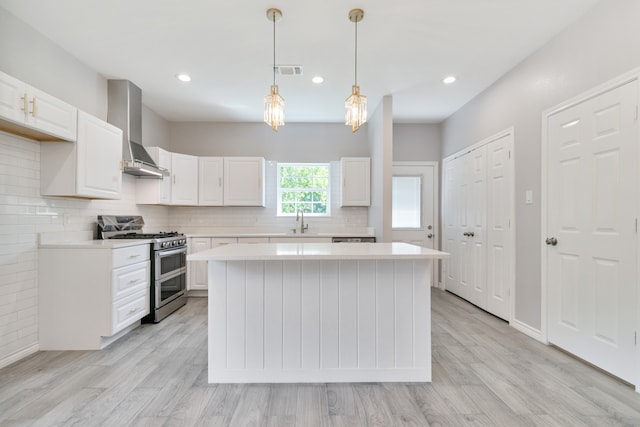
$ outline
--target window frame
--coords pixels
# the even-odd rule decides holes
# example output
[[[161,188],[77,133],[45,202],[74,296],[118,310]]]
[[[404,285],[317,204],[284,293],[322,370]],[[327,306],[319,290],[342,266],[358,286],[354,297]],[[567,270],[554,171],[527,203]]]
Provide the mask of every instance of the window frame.
[[[282,194],[284,191],[289,192],[326,192],[326,213],[318,213],[304,212],[305,216],[321,218],[331,216],[331,164],[328,162],[277,162],[276,167],[277,171],[276,194],[277,200],[276,217],[289,217],[296,216],[296,213],[286,213],[282,212]],[[285,188],[285,191],[281,186],[281,168],[284,167],[320,167],[318,166],[327,168],[327,188],[320,188],[316,187],[306,188],[297,188],[293,189]]]

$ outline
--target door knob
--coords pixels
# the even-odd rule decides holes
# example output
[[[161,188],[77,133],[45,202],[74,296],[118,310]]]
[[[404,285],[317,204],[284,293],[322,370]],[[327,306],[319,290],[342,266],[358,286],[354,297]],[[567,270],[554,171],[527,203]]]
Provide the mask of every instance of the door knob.
[[[546,238],[545,242],[547,245],[556,246],[558,242],[556,238],[554,238],[556,237]]]
[[[427,238],[432,239],[433,238],[433,234],[431,233],[430,232],[427,236]]]
[[[475,235],[475,233],[473,232],[469,232],[469,234],[467,234],[471,237],[474,237]]]
[[[468,232],[464,232],[463,235],[465,236],[469,236],[469,233]]]

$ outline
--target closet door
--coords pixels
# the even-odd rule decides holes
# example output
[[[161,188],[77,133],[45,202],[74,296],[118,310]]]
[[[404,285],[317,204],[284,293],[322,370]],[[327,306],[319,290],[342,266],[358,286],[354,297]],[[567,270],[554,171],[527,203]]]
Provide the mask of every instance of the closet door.
[[[444,250],[451,254],[444,267],[444,281],[446,289],[479,307],[509,321],[510,315],[513,259],[511,218],[513,209],[513,172],[511,155],[513,140],[513,132],[509,131],[489,140],[456,158],[447,159],[444,163],[444,180],[443,193],[444,215],[443,222]]]
[[[511,223],[513,198],[513,172],[511,156],[514,135],[510,133],[488,144],[487,153],[487,306],[486,310],[503,319],[509,320],[511,311],[510,302],[511,285],[513,281],[512,268],[513,251],[511,233],[512,227]]]
[[[469,159],[467,167],[468,175],[468,185],[467,236],[468,257],[466,257],[465,268],[467,269],[468,293],[465,298],[485,310],[487,306],[486,278],[487,272],[487,247],[486,243],[487,207],[487,149],[486,144],[468,154]]]

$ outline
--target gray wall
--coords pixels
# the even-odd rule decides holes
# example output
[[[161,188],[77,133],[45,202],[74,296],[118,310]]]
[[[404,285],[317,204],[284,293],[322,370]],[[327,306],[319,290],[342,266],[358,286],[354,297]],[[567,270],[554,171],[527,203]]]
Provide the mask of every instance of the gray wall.
[[[84,64],[29,26],[4,9],[0,8],[0,70],[106,121],[107,107],[107,81],[99,74]]]
[[[540,249],[542,240],[540,203],[541,177],[541,113],[551,107],[628,71],[640,65],[640,0],[603,0],[594,9],[500,79],[443,123],[443,138],[442,153],[444,157],[511,126],[515,128],[516,280],[515,319],[537,329],[541,328],[541,260]],[[534,204],[524,205],[524,192],[533,189]]]
[[[369,226],[374,228],[377,241],[383,242],[392,240],[391,219],[391,200],[393,141],[392,102],[392,96],[384,96],[382,100],[368,121],[368,143],[370,148],[371,166],[371,202],[369,210]]]
[[[342,124],[287,124],[275,132],[265,123],[225,123],[203,122],[172,122],[169,127],[170,141],[170,151],[201,156],[212,155],[237,156],[263,156],[270,160],[289,162],[321,162],[338,160],[342,157],[369,155],[366,126],[356,133],[352,133],[349,127]]]
[[[393,161],[440,161],[441,157],[441,124],[393,124]]]

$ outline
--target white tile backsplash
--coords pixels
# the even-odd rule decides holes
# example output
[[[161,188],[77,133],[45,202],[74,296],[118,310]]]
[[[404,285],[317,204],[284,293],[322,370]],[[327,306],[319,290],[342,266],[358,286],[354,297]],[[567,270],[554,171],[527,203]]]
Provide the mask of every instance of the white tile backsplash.
[[[169,207],[137,206],[135,202],[135,178],[124,174],[122,199],[114,201],[53,198],[40,197],[40,143],[0,132],[0,240],[2,244],[0,248],[0,366],[7,361],[11,361],[13,356],[37,345],[38,263],[38,234],[49,232],[82,232],[93,236],[97,214],[143,215],[149,230],[167,230],[169,226]]]

